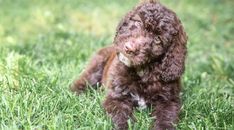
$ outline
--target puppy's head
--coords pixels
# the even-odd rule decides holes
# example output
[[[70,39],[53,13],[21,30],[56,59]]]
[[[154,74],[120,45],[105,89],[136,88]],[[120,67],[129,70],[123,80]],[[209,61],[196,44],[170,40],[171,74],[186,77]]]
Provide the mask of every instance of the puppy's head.
[[[158,59],[162,59],[162,58],[173,44],[177,44],[180,29],[180,23],[175,14],[175,13],[161,5],[160,3],[154,2],[147,2],[149,3],[144,3],[137,7],[132,11],[127,14],[122,20],[117,28],[116,35],[114,41],[119,57],[120,61],[122,61],[125,65],[134,67],[135,66],[141,66],[151,62]]]

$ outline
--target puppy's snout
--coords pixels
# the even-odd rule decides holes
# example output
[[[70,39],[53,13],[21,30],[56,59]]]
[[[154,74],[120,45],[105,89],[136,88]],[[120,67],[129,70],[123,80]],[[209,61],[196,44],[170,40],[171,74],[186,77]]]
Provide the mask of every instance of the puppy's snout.
[[[137,47],[133,41],[131,42],[129,42],[125,43],[124,47],[124,51],[128,54],[135,54],[137,50]]]

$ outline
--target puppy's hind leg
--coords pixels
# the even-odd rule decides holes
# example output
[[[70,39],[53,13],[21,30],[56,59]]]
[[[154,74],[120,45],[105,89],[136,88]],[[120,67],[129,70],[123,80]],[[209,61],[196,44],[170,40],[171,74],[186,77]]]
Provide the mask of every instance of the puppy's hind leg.
[[[107,47],[100,50],[99,50],[97,54],[93,57],[88,65],[85,70],[78,79],[74,81],[73,85],[70,86],[71,91],[76,92],[78,94],[83,91],[87,88],[87,84],[88,85],[94,86],[98,84],[97,83],[101,82],[102,78],[103,71],[106,63],[107,62],[110,55],[114,50],[115,49],[111,46],[112,47]]]

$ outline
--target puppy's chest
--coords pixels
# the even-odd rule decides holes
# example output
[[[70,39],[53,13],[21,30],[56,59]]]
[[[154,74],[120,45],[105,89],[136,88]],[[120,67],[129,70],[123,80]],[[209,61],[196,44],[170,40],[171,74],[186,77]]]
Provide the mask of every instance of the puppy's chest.
[[[138,95],[140,94],[134,93],[130,93],[131,99],[136,106],[137,106],[141,109],[145,109],[146,108],[148,103],[145,97],[143,96]]]
[[[135,87],[136,87],[135,91],[132,92],[130,91],[131,98],[134,103],[142,109],[146,108],[150,101],[150,97],[153,97],[151,96],[150,96],[156,87],[160,87],[160,85],[158,85],[158,81],[157,74],[152,71],[148,69],[142,69],[137,71],[136,72],[137,77],[138,75],[138,79],[136,81],[137,83]]]
[[[140,78],[141,78],[146,75],[148,75],[148,70],[140,69],[141,70],[137,70],[136,73]]]
[[[138,82],[141,83],[148,84],[149,83],[156,82],[158,79],[158,74],[154,72],[154,71],[147,68],[146,69],[142,69],[136,70],[136,74],[135,72],[136,77],[138,77]]]

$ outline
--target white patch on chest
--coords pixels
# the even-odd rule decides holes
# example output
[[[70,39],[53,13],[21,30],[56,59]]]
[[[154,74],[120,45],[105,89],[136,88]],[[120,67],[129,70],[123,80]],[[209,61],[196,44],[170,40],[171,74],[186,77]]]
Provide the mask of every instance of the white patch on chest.
[[[139,96],[140,95],[136,94],[130,93],[132,97],[133,101],[137,101],[138,105],[140,109],[145,109],[147,106],[144,98]]]
[[[143,69],[138,71],[137,72],[138,76],[142,77],[145,73]]]
[[[131,61],[125,56],[121,53],[119,53],[118,58],[122,63],[129,67],[131,66]]]

